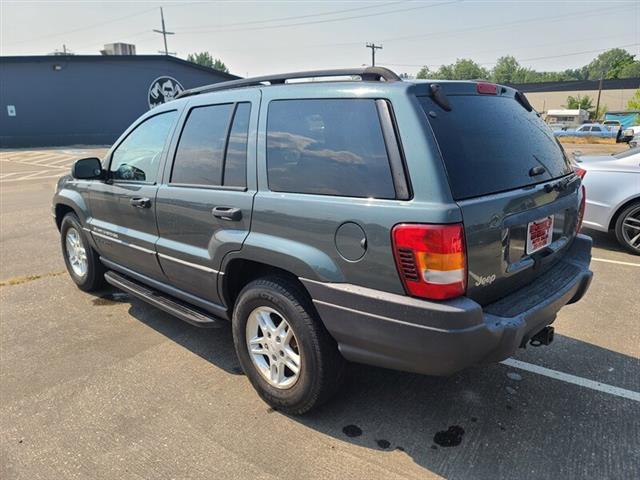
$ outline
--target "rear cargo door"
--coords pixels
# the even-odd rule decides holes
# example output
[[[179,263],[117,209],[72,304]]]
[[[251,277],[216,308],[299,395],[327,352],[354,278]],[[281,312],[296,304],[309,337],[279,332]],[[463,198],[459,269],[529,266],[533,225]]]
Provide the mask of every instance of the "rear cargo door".
[[[581,199],[580,180],[572,171],[569,161],[551,132],[535,111],[529,109],[528,102],[517,99],[515,90],[499,86],[479,87],[474,83],[448,84],[443,90],[450,110],[442,108],[443,101],[431,96],[418,96],[435,136],[447,171],[453,198],[462,210],[467,250],[468,284],[467,295],[484,305],[490,303],[527,284],[546,271],[561,257],[575,236]]]

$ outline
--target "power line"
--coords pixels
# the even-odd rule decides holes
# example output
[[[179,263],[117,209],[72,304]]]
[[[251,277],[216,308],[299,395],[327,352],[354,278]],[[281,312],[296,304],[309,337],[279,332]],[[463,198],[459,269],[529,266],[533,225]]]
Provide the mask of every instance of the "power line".
[[[565,57],[591,53],[601,52],[616,48],[623,48],[640,45],[640,43],[635,43],[627,44],[614,47],[603,48],[592,50],[588,50],[563,54],[546,56],[528,58],[516,59],[520,62],[523,62]],[[441,66],[446,64],[405,64],[385,63],[385,65],[392,66],[422,67],[426,66],[431,67]],[[495,65],[498,62],[484,62],[476,64],[483,66]]]
[[[215,32],[222,33],[248,31],[262,30],[283,28],[307,25],[328,23],[365,18],[403,12],[419,10],[458,3],[463,0],[452,0],[448,1],[426,5],[401,9],[391,10],[383,12],[378,12],[367,14],[343,17],[334,19],[327,19],[305,22],[291,23],[280,25],[261,26],[257,27],[234,29],[211,29],[194,32],[182,31],[181,33],[194,35]]]
[[[460,58],[469,58],[481,54],[509,55],[517,58],[519,56],[512,50],[507,50],[505,53],[505,47],[501,48],[503,49],[497,50],[495,48],[469,52],[457,55]],[[629,34],[616,34],[602,37],[585,39],[581,38],[566,42],[563,42],[563,47],[567,45],[586,43],[586,42],[596,40],[600,41],[605,40],[616,39],[620,41],[628,40]],[[438,67],[447,64],[443,63],[410,64],[391,63],[385,63],[386,65],[393,66],[420,67],[426,66],[429,67]],[[552,46],[557,46],[559,42],[551,42],[553,43],[535,44],[530,44],[525,47],[527,49],[538,48]]]
[[[350,12],[376,8],[380,8],[408,2],[410,0],[403,0],[388,3],[372,5],[361,7],[352,8],[304,15],[291,16],[261,20],[248,21],[214,25],[204,25],[189,27],[175,27],[178,29],[182,29],[191,31],[193,30],[217,28],[223,28],[274,22],[280,21],[301,19],[305,18],[322,16],[333,15]]]
[[[539,17],[520,20],[516,20],[511,22],[503,22],[496,24],[471,27],[460,29],[412,35],[383,39],[384,42],[390,42],[421,39],[433,37],[439,37],[445,34],[447,35],[459,33],[464,33],[474,31],[486,31],[490,29],[500,29],[507,26],[517,25],[545,21],[552,22],[564,20],[566,18],[572,19],[599,14],[603,12],[614,13],[619,14],[619,12],[609,7],[587,11],[569,14],[560,16],[556,15],[544,17]]]
[[[561,16],[554,15],[554,16],[539,17],[522,20],[518,20],[511,22],[503,22],[476,27],[472,27],[461,29],[447,30],[429,33],[430,34],[420,34],[419,37],[438,37],[479,30],[484,31],[491,29],[499,29],[515,25],[519,25],[525,23],[534,23],[542,21],[549,22],[561,21],[567,18],[573,19],[602,13],[606,11],[606,14],[620,13],[608,8],[585,11]],[[358,46],[362,43],[358,41],[346,42],[309,45],[292,45],[296,48],[302,49],[311,48],[317,48],[351,46]],[[231,51],[235,52],[248,51],[254,51],[262,48],[258,47],[253,47],[249,49],[223,49],[223,51]],[[409,39],[404,35],[403,37],[394,37],[383,40],[385,43]],[[272,50],[275,48],[291,48],[291,46],[286,45],[281,47],[275,46],[263,47],[264,50]],[[202,33],[211,33],[209,32],[193,32],[193,34]],[[378,12],[381,14],[386,12]]]
[[[600,52],[608,50],[615,48],[624,48],[629,47],[636,46],[640,45],[640,43],[636,42],[631,44],[621,45],[616,47],[604,48],[593,50],[587,50],[579,52],[576,52],[565,54],[556,55],[540,57],[528,58],[523,59],[520,61],[533,61],[554,58],[559,58],[583,54]],[[490,63],[486,63],[483,65],[488,65],[495,64],[495,62]]]
[[[75,33],[81,31],[92,29],[100,26],[105,25],[127,19],[141,15],[155,10],[155,8],[151,9],[148,9],[124,16],[101,22],[82,27],[64,32],[56,33],[42,36],[25,40],[5,44],[5,46],[9,46],[33,42],[41,40],[70,34]]]

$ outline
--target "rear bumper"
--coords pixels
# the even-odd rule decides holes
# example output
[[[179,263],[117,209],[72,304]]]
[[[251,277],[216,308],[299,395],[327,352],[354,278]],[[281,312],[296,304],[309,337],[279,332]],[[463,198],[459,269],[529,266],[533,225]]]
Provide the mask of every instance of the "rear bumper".
[[[300,279],[307,288],[327,329],[336,340],[344,357],[352,361],[384,367],[432,375],[447,375],[479,363],[496,362],[512,356],[519,346],[540,330],[554,321],[557,313],[564,305],[576,302],[585,294],[593,277],[589,268],[591,249],[591,238],[579,234],[564,258],[548,272],[531,284],[494,304],[483,307],[466,297],[441,302],[422,300],[343,283],[326,283]],[[549,292],[544,288],[546,275],[553,275],[555,271],[562,272],[567,281],[562,286],[554,285],[554,290]],[[539,300],[531,307],[531,299],[534,294]]]

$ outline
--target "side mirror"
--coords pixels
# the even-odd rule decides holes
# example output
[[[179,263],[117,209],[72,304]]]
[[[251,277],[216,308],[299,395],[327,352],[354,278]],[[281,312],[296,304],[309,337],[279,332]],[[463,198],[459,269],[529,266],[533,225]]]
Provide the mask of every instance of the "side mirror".
[[[619,130],[619,132],[617,140],[618,143],[626,143],[630,142],[633,138],[635,133],[633,129],[629,128],[631,129],[625,129],[620,132]]]
[[[76,179],[100,179],[103,175],[102,165],[101,164],[100,159],[93,157],[81,159],[76,161],[72,167],[71,172],[72,177]]]

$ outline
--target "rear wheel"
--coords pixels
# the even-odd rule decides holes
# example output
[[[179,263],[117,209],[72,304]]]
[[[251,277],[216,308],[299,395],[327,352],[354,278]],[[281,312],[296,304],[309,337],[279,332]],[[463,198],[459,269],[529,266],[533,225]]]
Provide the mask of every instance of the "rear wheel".
[[[618,217],[615,226],[615,232],[617,239],[622,246],[630,252],[636,255],[640,255],[640,202],[634,202],[623,210]]]
[[[72,213],[68,213],[63,219],[61,223],[61,245],[63,255],[68,272],[72,279],[81,290],[88,291],[94,291],[104,286],[104,267],[93,250],[88,242],[76,215]]]
[[[344,366],[344,361],[337,349],[337,345],[325,329],[307,295],[295,282],[283,277],[267,277],[250,282],[239,295],[233,314],[233,332],[235,348],[242,368],[261,398],[274,408],[292,414],[302,414],[323,403],[333,395],[341,383]]]

